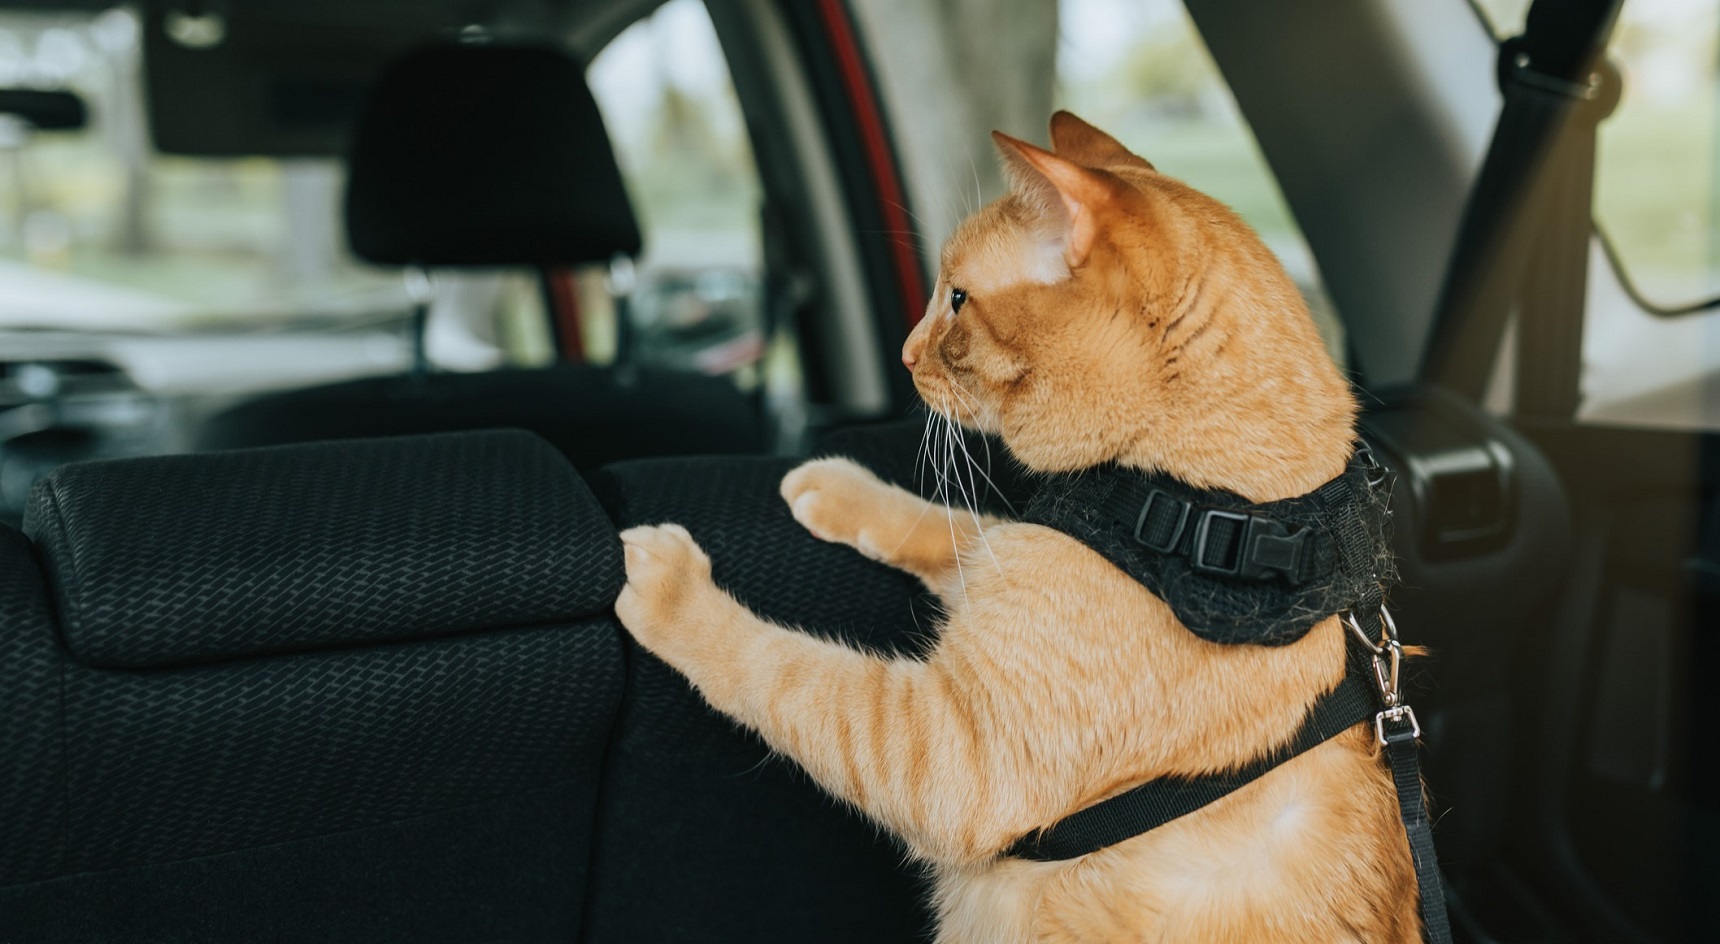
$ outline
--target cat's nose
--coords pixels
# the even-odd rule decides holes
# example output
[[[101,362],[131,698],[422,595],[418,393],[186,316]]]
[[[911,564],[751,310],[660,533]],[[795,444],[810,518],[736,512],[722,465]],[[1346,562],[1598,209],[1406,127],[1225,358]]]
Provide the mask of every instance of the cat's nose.
[[[902,362],[907,369],[912,372],[926,346],[928,334],[930,319],[922,319],[913,329],[906,339],[902,349]]]

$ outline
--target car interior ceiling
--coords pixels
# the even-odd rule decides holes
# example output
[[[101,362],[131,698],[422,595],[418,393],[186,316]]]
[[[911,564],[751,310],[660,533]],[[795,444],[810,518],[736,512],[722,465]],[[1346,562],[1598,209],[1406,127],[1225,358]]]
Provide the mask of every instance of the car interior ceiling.
[[[918,654],[937,612],[911,578],[812,538],[784,509],[776,487],[802,453],[849,455],[901,486],[931,494],[899,382],[868,424],[832,396],[811,448],[782,449],[757,401],[725,380],[627,363],[455,373],[429,369],[266,394],[199,418],[187,453],[62,465],[33,488],[21,533],[0,522],[0,831],[0,941],[306,940],[873,941],[925,939],[927,882],[896,843],[706,706],[681,677],[633,643],[610,609],[623,577],[619,530],[674,519],[699,535],[721,584],[756,613],[876,652]],[[1564,189],[1493,215],[1480,160],[1449,133],[1436,95],[1397,50],[1403,23],[1371,0],[1290,9],[1226,0],[1186,0],[1315,251],[1347,327],[1365,409],[1361,433],[1396,475],[1393,542],[1404,576],[1392,607],[1406,639],[1434,651],[1413,676],[1440,852],[1460,941],[1701,941],[1720,923],[1720,774],[1693,714],[1720,586],[1720,437],[1711,432],[1608,428],[1577,422],[1574,399],[1586,258],[1594,126],[1540,116],[1555,141],[1518,169],[1525,180],[1562,158]],[[367,101],[351,130],[345,225],[354,250],[374,262],[439,270],[603,264],[637,252],[642,235],[580,63],[656,2],[494,5],[494,42],[448,43],[442,33],[468,16],[462,3],[424,4],[348,63]],[[816,216],[793,204],[805,160],[782,129],[753,128],[767,192],[767,259],[815,385],[842,330],[782,286],[792,275],[834,281],[812,247]],[[808,71],[829,66],[809,4],[711,3],[726,43],[758,42],[759,22],[787,25]],[[193,148],[254,147],[191,123],[169,104],[197,80],[167,50],[151,116]],[[247,3],[258,20],[373,25],[399,3]],[[853,251],[880,349],[901,337],[877,246]],[[1617,0],[1536,0],[1529,30],[1585,18],[1603,39]],[[987,506],[1001,514],[1033,490],[1032,478],[1000,462]],[[782,106],[759,101],[770,72],[738,61],[735,80],[753,123]],[[1493,148],[1523,133],[1508,84]],[[1502,359],[1517,409],[1481,407],[1501,374]],[[845,109],[829,76],[806,82],[831,115]],[[329,149],[329,137],[303,129],[279,148]],[[871,196],[848,173],[843,196],[858,216]],[[1584,78],[1598,50],[1584,46],[1562,69]],[[1508,308],[1529,339],[1503,346]],[[1564,236],[1565,258],[1529,253]]]

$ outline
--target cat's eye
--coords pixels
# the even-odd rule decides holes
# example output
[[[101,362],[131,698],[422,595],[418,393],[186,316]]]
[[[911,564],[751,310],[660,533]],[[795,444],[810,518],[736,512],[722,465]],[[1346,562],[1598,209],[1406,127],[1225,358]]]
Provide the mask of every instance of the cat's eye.
[[[958,314],[968,298],[968,294],[964,289],[958,288],[952,288],[950,295],[950,303],[952,314]]]

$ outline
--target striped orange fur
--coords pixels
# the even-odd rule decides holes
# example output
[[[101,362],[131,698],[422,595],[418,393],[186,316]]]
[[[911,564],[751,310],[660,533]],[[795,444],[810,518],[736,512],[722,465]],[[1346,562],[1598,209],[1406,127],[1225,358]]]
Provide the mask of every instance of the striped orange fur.
[[[1248,762],[1289,738],[1311,703],[1342,677],[1345,639],[1334,617],[1294,644],[1276,648],[1211,644],[1187,631],[1163,602],[1086,547],[1052,530],[935,507],[841,458],[801,465],[782,481],[782,496],[811,533],[914,574],[943,599],[948,615],[928,658],[886,660],[761,620],[711,583],[709,561],[686,530],[672,524],[625,531],[628,579],[615,610],[639,642],[687,675],[714,708],[757,730],[825,787],[896,833],[934,870],[940,942],[1408,942],[1419,939],[1415,884],[1390,782],[1367,733],[1358,729],[1310,751],[1225,799],[1147,834],[1075,861],[1036,863],[999,857],[1014,838],[1151,777],[1216,771]],[[944,249],[936,293],[902,353],[927,404],[948,418],[1001,436],[1020,461],[1037,470],[1075,470],[1111,460],[1266,502],[1307,492],[1342,472],[1352,444],[1355,405],[1291,280],[1253,232],[1223,205],[1166,176],[1075,116],[1059,112],[1051,121],[1052,152],[997,134],[1012,191],[965,221]]]

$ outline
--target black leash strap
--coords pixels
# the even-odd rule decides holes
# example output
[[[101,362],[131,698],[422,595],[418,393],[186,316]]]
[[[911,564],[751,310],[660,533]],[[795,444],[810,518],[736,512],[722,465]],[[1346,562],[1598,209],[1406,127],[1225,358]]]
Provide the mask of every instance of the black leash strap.
[[[1412,708],[1403,701],[1400,685],[1400,672],[1403,650],[1394,621],[1383,605],[1343,614],[1344,625],[1370,654],[1379,710],[1374,717],[1375,737],[1387,756],[1418,887],[1420,911],[1426,944],[1451,944],[1452,940],[1440,871],[1419,770],[1418,743],[1422,730]]]
[[[1115,845],[1200,809],[1249,784],[1286,761],[1373,717],[1377,710],[1376,700],[1366,680],[1352,671],[1332,691],[1317,701],[1296,733],[1280,750],[1234,771],[1197,778],[1168,777],[1152,780],[1066,817],[1044,830],[1024,836],[1005,851],[1005,856],[1040,861],[1072,859]]]
[[[1405,718],[1394,721],[1381,718],[1378,723],[1383,733],[1384,745],[1408,841],[1419,891],[1420,909],[1426,940],[1430,944],[1451,944],[1452,940],[1430,820],[1424,799],[1418,759],[1417,729],[1411,719]]]

